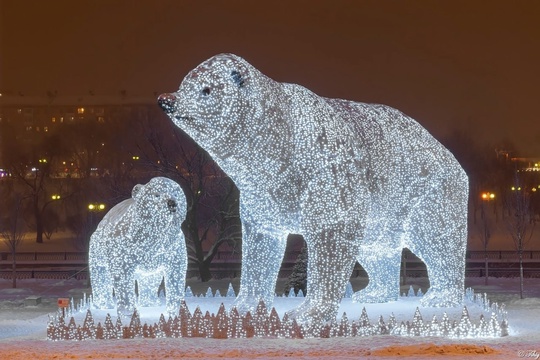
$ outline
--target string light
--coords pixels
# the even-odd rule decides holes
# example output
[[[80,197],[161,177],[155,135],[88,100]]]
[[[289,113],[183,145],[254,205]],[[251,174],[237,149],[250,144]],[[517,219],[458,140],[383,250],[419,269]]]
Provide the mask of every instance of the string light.
[[[286,236],[291,233],[302,234],[307,242],[309,261],[306,299],[300,306],[289,314],[301,323],[311,323],[314,328],[334,319],[356,260],[369,273],[368,287],[352,296],[358,302],[382,302],[398,299],[402,249],[408,248],[425,262],[430,280],[430,289],[421,302],[425,305],[447,307],[463,303],[464,285],[468,187],[467,176],[451,153],[414,120],[391,107],[321,97],[298,85],[276,82],[264,75],[240,57],[230,54],[220,54],[199,65],[184,78],[177,92],[160,95],[158,102],[174,123],[201,145],[233,180],[240,190],[241,217],[243,225],[243,244],[241,286],[235,305],[242,312],[255,311],[260,298],[271,307],[278,273],[285,250]]]
[[[185,240],[181,229],[181,224],[185,217],[186,205],[183,193],[179,185],[170,179],[157,176],[144,185],[138,184],[133,188],[132,197],[118,204],[107,213],[91,237],[89,251],[89,266],[93,297],[93,303],[97,308],[108,309],[117,304],[118,315],[132,314],[135,306],[154,306],[158,304],[158,289],[163,279],[165,283],[167,310],[171,313],[177,313],[184,296],[187,255]],[[137,281],[138,299],[135,292],[135,281]],[[116,304],[113,298],[113,289],[116,300]]]

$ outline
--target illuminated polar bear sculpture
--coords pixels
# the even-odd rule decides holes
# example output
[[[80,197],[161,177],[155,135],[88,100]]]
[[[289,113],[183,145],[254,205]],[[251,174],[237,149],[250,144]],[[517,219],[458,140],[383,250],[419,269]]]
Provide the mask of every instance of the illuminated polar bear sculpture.
[[[187,260],[186,244],[181,229],[181,224],[185,217],[186,206],[183,192],[178,184],[168,178],[156,177],[144,185],[138,184],[132,189],[132,197],[114,206],[104,217],[91,237],[89,251],[89,266],[94,306],[101,308],[109,308],[113,305],[113,288],[116,299],[118,315],[129,315],[137,303],[141,306],[155,305],[158,298],[158,289],[164,277],[167,309],[170,313],[177,312],[184,295]],[[135,281],[137,281],[139,296],[136,300]]]
[[[360,263],[369,275],[369,286],[354,295],[354,300],[364,302],[384,302],[397,299],[400,292],[400,268],[402,249],[407,247],[426,263],[431,287],[422,300],[426,306],[455,306],[463,301],[464,285],[468,187],[467,176],[451,153],[414,120],[391,107],[321,97],[301,86],[273,81],[238,56],[222,53],[202,63],[185,77],[176,93],[159,95],[158,102],[174,123],[201,145],[233,180],[240,190],[241,216],[244,230],[240,292],[235,303],[240,310],[253,309],[260,297],[270,305],[289,233],[303,234],[308,248],[307,298],[291,315],[303,322],[330,320],[334,318],[356,261]]]

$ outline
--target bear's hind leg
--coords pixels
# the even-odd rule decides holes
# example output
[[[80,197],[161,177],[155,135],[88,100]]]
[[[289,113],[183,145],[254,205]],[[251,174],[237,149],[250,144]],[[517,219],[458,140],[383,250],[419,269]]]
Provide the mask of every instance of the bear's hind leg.
[[[467,240],[467,191],[456,187],[441,186],[442,189],[449,189],[449,194],[429,193],[425,201],[411,212],[408,247],[416,255],[426,264],[430,285],[429,289],[421,300],[422,305],[434,307],[455,307],[463,303],[465,274],[465,256]]]
[[[111,279],[108,269],[104,266],[100,266],[93,264],[89,264],[90,274],[90,280],[92,291],[92,302],[95,307],[99,309],[108,309],[114,307],[113,295],[112,297],[113,289]]]
[[[368,274],[369,282],[366,288],[354,293],[352,298],[354,302],[367,303],[379,303],[398,300],[400,293],[400,273],[402,249],[398,248],[394,249],[386,247],[366,246],[360,246],[358,261]]]
[[[449,233],[440,235],[435,243],[433,247],[418,249],[410,248],[426,265],[428,276],[430,283],[430,287],[420,302],[423,306],[438,307],[454,307],[463,304],[465,284],[465,267],[466,263],[465,254],[466,249],[465,245],[461,246],[457,244],[463,244],[463,239],[466,239],[466,230],[462,227],[458,227]]]

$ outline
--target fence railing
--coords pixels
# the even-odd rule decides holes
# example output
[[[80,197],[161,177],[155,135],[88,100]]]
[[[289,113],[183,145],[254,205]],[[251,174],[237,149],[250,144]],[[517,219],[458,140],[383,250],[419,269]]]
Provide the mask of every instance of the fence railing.
[[[88,279],[87,258],[87,253],[83,252],[24,252],[16,254],[16,271],[18,279],[67,279],[71,278],[82,279]],[[485,275],[485,261],[486,255],[488,260],[488,272],[491,277],[510,277],[519,276],[518,257],[516,251],[468,251],[466,257],[466,276],[473,277],[481,277]],[[236,252],[223,252],[217,254],[209,269],[215,279],[239,277],[241,272],[241,254]],[[402,258],[402,278],[426,277],[427,273],[425,266],[421,260],[409,251],[404,251]],[[524,266],[524,273],[525,277],[540,277],[540,251],[523,251]],[[289,277],[300,251],[290,251],[285,254],[280,271],[279,277]],[[5,252],[0,252],[0,278],[9,279],[13,276],[11,268],[13,260],[11,253]],[[352,277],[363,277],[367,276],[363,268],[357,264],[352,273]],[[197,277],[199,273],[195,264],[189,264],[187,277]]]
[[[44,260],[73,260],[86,262],[88,255],[86,252],[18,252],[16,255],[16,261],[33,261],[38,262]],[[483,251],[468,251],[466,255],[467,262],[478,260],[483,260],[487,256],[489,260],[518,260],[518,255],[516,251],[509,250],[499,251],[490,251],[485,252]],[[215,263],[226,263],[241,262],[241,252],[222,251],[217,253],[214,259]],[[540,262],[540,250],[528,250],[523,252],[523,256],[524,260],[536,260]],[[295,262],[300,252],[299,250],[293,250],[286,253],[282,262]],[[407,261],[420,261],[417,257],[408,250],[403,250],[403,258]],[[0,263],[13,260],[11,252],[0,252]]]

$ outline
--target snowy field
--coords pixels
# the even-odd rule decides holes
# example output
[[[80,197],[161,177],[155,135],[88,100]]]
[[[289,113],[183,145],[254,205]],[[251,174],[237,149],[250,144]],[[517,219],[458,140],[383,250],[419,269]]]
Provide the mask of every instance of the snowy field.
[[[11,289],[11,281],[0,279],[0,359],[145,359],[208,358],[233,359],[252,358],[263,359],[292,357],[300,359],[307,358],[380,359],[428,358],[444,356],[456,359],[500,359],[539,358],[540,350],[540,279],[525,279],[525,299],[520,300],[518,295],[519,279],[491,278],[488,286],[484,286],[484,279],[468,278],[466,284],[478,293],[486,292],[491,301],[505,304],[507,309],[510,335],[502,338],[482,339],[451,339],[432,337],[402,337],[389,335],[366,337],[294,340],[270,338],[231,339],[221,340],[216,339],[188,338],[109,340],[92,340],[79,342],[65,341],[54,342],[46,340],[46,328],[49,314],[55,314],[57,297],[73,297],[76,301],[89,291],[86,281],[66,280],[18,280],[18,289]],[[386,320],[392,312],[398,321],[411,321],[419,300],[414,298],[403,298],[396,302],[385,304],[352,304],[348,298],[343,301],[339,316],[345,311],[349,319],[358,319],[364,306],[373,324],[381,314]],[[217,312],[220,303],[230,304],[231,298],[187,298],[187,304],[192,313],[198,304],[203,311]],[[195,294],[206,292],[208,286],[225,294],[230,280],[223,280],[202,284],[192,280],[188,282]],[[440,318],[445,310],[451,319],[459,319],[462,309],[438,309],[420,308],[424,321],[434,315]],[[280,315],[300,302],[300,298],[278,298],[273,303]],[[156,322],[163,308],[141,309],[141,321]],[[25,299],[31,296],[40,296],[42,300],[40,305],[25,305]],[[94,322],[103,321],[107,312],[93,310]],[[469,309],[472,322],[477,322],[480,311],[472,305]],[[426,279],[412,279],[408,282],[425,290]],[[365,285],[365,279],[353,279],[353,286],[356,291]],[[83,321],[85,313],[74,314],[78,324]],[[234,279],[233,284],[238,289],[238,279]]]

